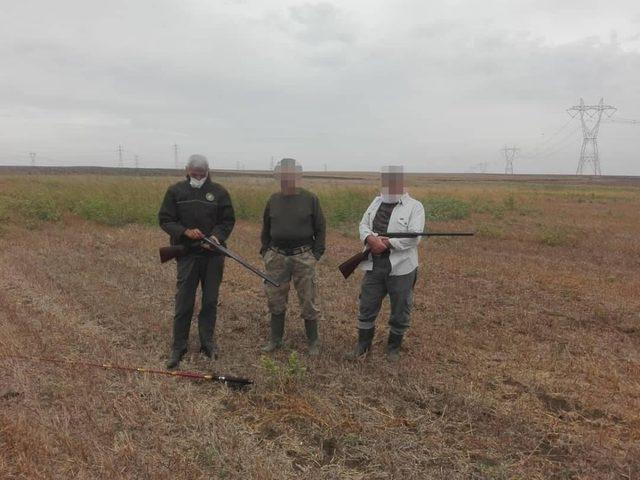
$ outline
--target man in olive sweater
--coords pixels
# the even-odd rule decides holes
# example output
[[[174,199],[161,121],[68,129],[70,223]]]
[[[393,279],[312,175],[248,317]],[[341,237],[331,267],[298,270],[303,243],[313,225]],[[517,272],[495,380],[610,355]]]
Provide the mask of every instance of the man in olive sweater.
[[[161,228],[170,235],[171,245],[182,244],[189,248],[189,253],[177,259],[177,290],[175,298],[175,311],[173,329],[173,345],[167,368],[175,368],[186,352],[197,287],[201,285],[202,296],[201,309],[198,316],[198,323],[201,352],[210,359],[217,355],[217,347],[214,340],[214,331],[217,313],[218,295],[224,268],[224,256],[200,242],[206,236],[223,245],[231,233],[235,223],[234,211],[228,192],[220,185],[211,181],[209,177],[209,166],[206,157],[199,155],[191,155],[186,168],[187,179],[173,185],[167,190],[158,215]]]
[[[265,284],[271,318],[270,322],[271,334],[269,343],[262,350],[266,352],[271,352],[281,347],[283,335],[290,282],[292,281],[297,292],[308,341],[308,351],[311,356],[319,354],[318,325],[320,314],[317,299],[316,264],[325,251],[325,219],[316,195],[297,186],[301,178],[302,169],[294,160],[284,158],[276,168],[276,177],[280,180],[281,191],[273,194],[265,207],[261,240],[262,245],[261,250],[267,273],[280,283],[280,288]]]

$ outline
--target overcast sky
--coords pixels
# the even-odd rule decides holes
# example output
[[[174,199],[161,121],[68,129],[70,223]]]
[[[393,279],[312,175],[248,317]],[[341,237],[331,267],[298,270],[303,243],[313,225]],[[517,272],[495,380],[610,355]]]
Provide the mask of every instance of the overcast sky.
[[[581,142],[578,120],[571,120],[566,110],[584,97],[586,103],[597,103],[601,97],[618,108],[614,117],[640,119],[640,1],[569,0],[469,0],[465,1],[383,0],[298,2],[281,0],[109,0],[0,0],[0,164],[28,163],[28,151],[36,152],[39,164],[117,164],[116,145],[123,144],[125,162],[131,165],[136,154],[142,166],[173,166],[173,144],[178,143],[181,159],[194,152],[206,154],[219,168],[268,168],[271,157],[291,156],[299,159],[307,170],[376,170],[384,164],[403,164],[412,171],[463,172],[484,161],[489,172],[504,169],[500,149],[506,144],[520,146],[522,156],[515,161],[515,173],[575,173]],[[599,139],[603,174],[640,174],[640,125],[602,123]]]

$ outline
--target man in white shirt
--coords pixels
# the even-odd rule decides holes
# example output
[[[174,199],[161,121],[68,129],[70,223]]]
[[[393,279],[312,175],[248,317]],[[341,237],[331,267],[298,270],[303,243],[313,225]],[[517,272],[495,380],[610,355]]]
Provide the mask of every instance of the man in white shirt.
[[[389,238],[384,235],[388,232],[423,232],[425,225],[425,214],[423,204],[409,196],[404,187],[404,174],[401,166],[384,167],[381,176],[382,189],[381,195],[375,198],[362,217],[359,228],[360,238],[371,250],[369,258],[360,265],[365,272],[361,286],[358,322],[358,343],[349,356],[354,359],[369,351],[375,333],[375,321],[384,298],[389,295],[391,307],[391,312],[389,320],[390,330],[386,350],[388,359],[397,361],[403,337],[409,327],[414,287],[417,278],[418,256],[417,248],[421,237],[409,238]]]

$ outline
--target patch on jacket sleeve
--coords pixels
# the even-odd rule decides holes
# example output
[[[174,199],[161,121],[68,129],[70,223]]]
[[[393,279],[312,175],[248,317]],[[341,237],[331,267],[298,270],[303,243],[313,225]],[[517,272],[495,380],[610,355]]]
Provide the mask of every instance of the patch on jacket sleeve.
[[[213,193],[210,192],[205,195],[205,197],[206,199],[211,202],[214,201],[215,197]]]

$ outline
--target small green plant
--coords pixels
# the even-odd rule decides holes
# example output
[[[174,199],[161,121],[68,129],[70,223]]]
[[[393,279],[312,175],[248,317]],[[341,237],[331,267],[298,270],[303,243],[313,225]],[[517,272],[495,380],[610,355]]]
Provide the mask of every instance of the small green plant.
[[[270,357],[263,356],[259,359],[262,366],[266,371],[269,376],[273,378],[277,377],[280,371],[278,364]]]
[[[289,377],[299,379],[303,377],[306,371],[306,367],[302,364],[298,356],[297,352],[292,351],[288,358],[288,362],[286,372]]]
[[[515,210],[516,206],[516,202],[515,198],[513,194],[509,194],[508,196],[503,199],[503,204],[504,208],[511,211]]]
[[[265,371],[270,382],[282,390],[286,390],[295,386],[304,376],[307,370],[300,360],[297,352],[292,351],[288,357],[285,364],[281,364],[270,357],[262,356],[260,362]]]
[[[496,225],[488,225],[484,224],[486,225],[481,225],[478,229],[478,234],[480,237],[494,239],[499,239],[504,238],[504,231]]]
[[[549,246],[562,246],[571,245],[575,242],[572,237],[566,229],[558,226],[544,226],[538,235],[538,241],[543,244]]]
[[[3,222],[9,219],[9,208],[7,204],[2,201],[3,199],[0,198],[0,222]]]

